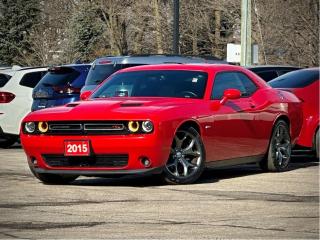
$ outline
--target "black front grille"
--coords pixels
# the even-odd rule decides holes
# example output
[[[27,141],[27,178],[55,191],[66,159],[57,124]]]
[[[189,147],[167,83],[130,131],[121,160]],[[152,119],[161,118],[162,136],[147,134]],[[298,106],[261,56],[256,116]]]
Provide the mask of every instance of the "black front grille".
[[[128,155],[126,154],[118,154],[116,155],[106,155],[84,156],[75,157],[60,155],[43,155],[44,160],[48,166],[53,167],[123,167],[127,165],[128,163]]]
[[[56,135],[116,135],[127,134],[130,132],[127,128],[127,121],[116,121],[90,122],[91,121],[85,122],[77,122],[71,121],[73,122],[49,122],[49,129],[47,134]]]

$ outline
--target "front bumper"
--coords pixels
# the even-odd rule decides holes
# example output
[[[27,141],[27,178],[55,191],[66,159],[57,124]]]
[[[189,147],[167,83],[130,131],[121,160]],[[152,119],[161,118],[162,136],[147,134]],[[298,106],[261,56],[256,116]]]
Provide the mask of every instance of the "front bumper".
[[[28,159],[29,166],[36,172],[41,173],[71,174],[78,175],[110,175],[114,174],[118,175],[135,174],[142,174],[157,173],[161,172],[169,156],[170,150],[171,140],[164,140],[154,134],[128,135],[110,136],[58,136],[34,135],[20,134],[21,142]],[[73,166],[53,167],[46,162],[45,155],[64,155],[65,150],[64,145],[64,140],[88,140],[90,143],[92,157],[104,155],[116,155],[123,154],[128,155],[128,161],[125,166],[117,167],[93,166]],[[145,167],[141,161],[141,157],[147,157],[151,162],[151,166]],[[36,166],[34,163],[36,159]]]
[[[43,173],[53,174],[72,175],[93,176],[115,176],[136,175],[141,175],[158,174],[162,172],[163,171],[163,167],[157,167],[153,168],[144,169],[132,170],[112,170],[114,171],[106,170],[95,171],[85,170],[50,170],[38,168],[33,168],[34,172],[42,174]]]

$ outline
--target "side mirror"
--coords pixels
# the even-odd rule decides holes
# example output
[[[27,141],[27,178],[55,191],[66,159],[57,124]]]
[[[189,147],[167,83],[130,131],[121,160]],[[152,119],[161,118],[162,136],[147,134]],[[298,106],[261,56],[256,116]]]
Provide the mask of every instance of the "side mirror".
[[[223,96],[221,100],[219,101],[213,101],[211,105],[211,109],[215,111],[219,109],[221,105],[225,104],[226,101],[230,99],[237,99],[241,97],[241,92],[237,89],[226,89],[223,94]]]
[[[223,105],[227,100],[232,99],[237,99],[241,97],[241,92],[237,89],[226,89],[224,92],[223,97],[220,101],[220,104]]]
[[[224,95],[223,96],[229,99],[237,99],[241,97],[241,93],[240,90],[236,89],[227,89],[224,91]]]
[[[91,95],[92,93],[92,91],[85,91],[81,93],[80,96],[80,100],[83,101],[87,100]]]

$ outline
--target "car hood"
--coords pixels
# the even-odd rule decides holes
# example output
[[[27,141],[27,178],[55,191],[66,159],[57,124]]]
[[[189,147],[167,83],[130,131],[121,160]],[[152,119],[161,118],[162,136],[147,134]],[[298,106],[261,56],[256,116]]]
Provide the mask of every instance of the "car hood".
[[[171,114],[174,114],[174,109],[188,108],[192,104],[199,103],[200,99],[172,98],[114,98],[110,99],[106,99],[74,102],[61,107],[48,108],[30,113],[26,118],[25,121],[45,121],[84,120],[112,120],[143,119],[149,119],[157,117],[158,113],[169,110]]]

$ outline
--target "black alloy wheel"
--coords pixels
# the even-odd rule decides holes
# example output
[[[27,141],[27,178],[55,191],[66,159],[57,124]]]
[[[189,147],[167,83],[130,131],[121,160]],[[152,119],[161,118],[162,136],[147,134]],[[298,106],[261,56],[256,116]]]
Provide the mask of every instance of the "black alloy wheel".
[[[198,132],[193,128],[191,127],[187,129],[181,129],[177,131],[172,142],[170,154],[163,173],[162,175],[164,180],[168,183],[173,184],[186,184],[195,182],[200,176],[204,169],[205,157],[205,152],[203,143],[201,138]]]
[[[276,123],[273,129],[266,158],[259,164],[263,170],[275,172],[283,171],[287,170],[291,157],[291,149],[292,149],[290,133],[288,125],[285,121],[279,119]]]

